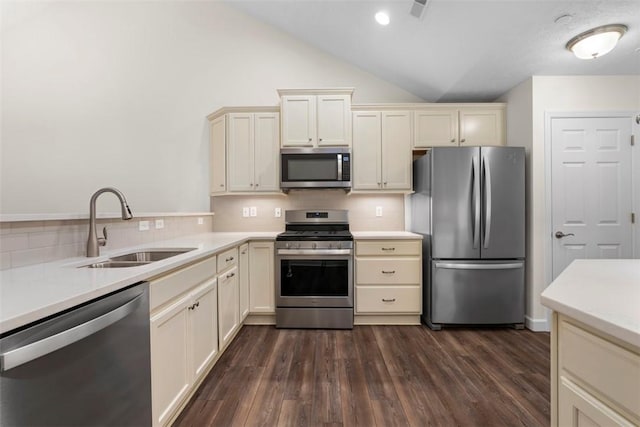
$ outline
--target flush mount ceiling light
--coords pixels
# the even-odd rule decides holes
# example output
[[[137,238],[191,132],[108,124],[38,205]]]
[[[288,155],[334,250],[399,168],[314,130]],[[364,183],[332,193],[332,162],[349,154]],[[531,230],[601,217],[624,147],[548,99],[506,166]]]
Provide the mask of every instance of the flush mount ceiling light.
[[[616,45],[618,41],[628,29],[625,25],[619,24],[612,24],[599,27],[589,30],[574,37],[567,43],[566,48],[574,53],[579,59],[593,59],[604,55],[612,50]]]
[[[377,22],[381,25],[385,26],[389,24],[390,20],[389,16],[386,12],[382,11],[380,11],[375,14],[375,18]]]

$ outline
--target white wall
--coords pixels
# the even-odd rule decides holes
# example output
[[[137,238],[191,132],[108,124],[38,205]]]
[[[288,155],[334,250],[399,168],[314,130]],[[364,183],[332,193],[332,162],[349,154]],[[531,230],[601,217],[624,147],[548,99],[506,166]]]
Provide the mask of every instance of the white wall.
[[[536,76],[513,89],[502,97],[502,101],[510,103],[507,119],[509,139],[518,138],[524,142],[531,134],[530,179],[527,185],[528,197],[528,261],[530,265],[528,272],[528,292],[527,321],[539,325],[545,323],[547,311],[539,302],[539,296],[549,283],[551,269],[549,239],[546,229],[547,225],[547,211],[545,187],[546,167],[545,160],[545,112],[577,112],[636,111],[640,114],[640,75],[633,76]],[[527,111],[526,104],[531,102],[531,127],[511,118],[512,103],[522,106],[517,114],[522,118],[526,117]]]
[[[111,185],[123,190],[134,211],[165,212],[208,210],[208,137],[206,115],[223,106],[278,105],[277,89],[308,87],[355,87],[354,102],[415,102],[421,99],[259,22],[220,2],[27,2],[5,1],[1,2],[2,84],[0,213],[71,213],[87,211],[89,196],[100,187]],[[101,211],[118,211],[114,196],[106,196],[99,206]]]

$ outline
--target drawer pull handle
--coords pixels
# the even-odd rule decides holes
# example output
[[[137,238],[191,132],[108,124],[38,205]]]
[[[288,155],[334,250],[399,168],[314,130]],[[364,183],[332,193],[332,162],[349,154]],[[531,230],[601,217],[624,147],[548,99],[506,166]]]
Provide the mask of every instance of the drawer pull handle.
[[[225,259],[225,262],[229,262],[234,260],[234,259],[233,255],[232,257],[228,258]]]
[[[382,270],[382,273],[385,274],[395,274],[396,271],[394,270],[388,271]]]
[[[389,299],[382,298],[382,301],[385,302],[395,302],[396,300],[395,298]]]
[[[395,247],[386,248],[384,247],[382,248],[380,248],[384,251],[394,251],[395,249]]]
[[[235,273],[229,273],[231,274],[227,274],[226,277],[226,278],[230,278],[235,276]]]

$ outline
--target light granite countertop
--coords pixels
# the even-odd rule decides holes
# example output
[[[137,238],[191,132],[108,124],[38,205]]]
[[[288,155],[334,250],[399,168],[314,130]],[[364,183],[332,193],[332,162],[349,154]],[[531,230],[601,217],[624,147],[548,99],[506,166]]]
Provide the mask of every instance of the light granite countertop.
[[[90,258],[80,257],[7,270],[0,271],[0,333],[4,333],[19,327],[144,280],[149,279],[192,262],[205,258],[250,240],[273,240],[279,232],[206,233],[146,244],[130,248],[111,251],[103,251],[100,257]],[[193,251],[138,267],[118,268],[77,268],[85,265],[106,260],[108,257],[148,248],[197,248]]]
[[[636,346],[640,347],[640,259],[628,260],[574,260],[541,294],[541,303],[555,311],[582,322],[587,325]]]
[[[211,232],[110,251],[103,250],[100,257],[90,258],[80,257],[0,271],[0,333],[4,333],[141,281],[150,279],[172,270],[215,254],[250,240],[273,240],[280,231],[270,232]],[[105,260],[109,257],[147,248],[197,248],[192,251],[163,260],[137,267],[96,269],[78,267]],[[355,239],[422,239],[420,235],[403,231],[379,231],[375,232],[353,232]]]

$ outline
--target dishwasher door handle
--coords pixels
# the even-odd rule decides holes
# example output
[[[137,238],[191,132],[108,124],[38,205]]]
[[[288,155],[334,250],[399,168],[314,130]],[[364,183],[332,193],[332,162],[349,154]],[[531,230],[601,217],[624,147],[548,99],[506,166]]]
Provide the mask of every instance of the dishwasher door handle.
[[[4,372],[24,364],[69,345],[98,332],[124,318],[136,310],[140,305],[142,301],[142,293],[127,302],[111,311],[93,319],[69,329],[30,344],[0,354],[0,372]]]

